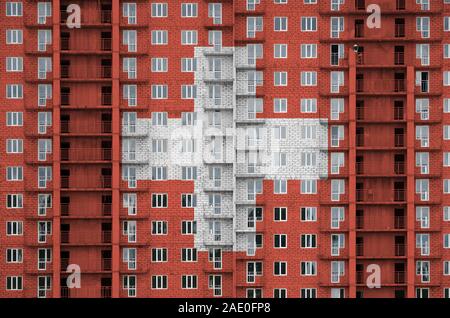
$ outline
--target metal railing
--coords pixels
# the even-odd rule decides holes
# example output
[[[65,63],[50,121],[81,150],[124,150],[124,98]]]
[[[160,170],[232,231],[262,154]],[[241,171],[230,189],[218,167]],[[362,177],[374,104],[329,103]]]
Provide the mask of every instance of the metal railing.
[[[112,149],[108,148],[61,148],[60,151],[61,157],[61,161],[110,161],[112,158]]]
[[[61,231],[61,235],[60,238],[61,244],[108,244],[112,242],[112,232],[107,230],[97,231],[94,230],[90,231],[83,230],[81,231]]]

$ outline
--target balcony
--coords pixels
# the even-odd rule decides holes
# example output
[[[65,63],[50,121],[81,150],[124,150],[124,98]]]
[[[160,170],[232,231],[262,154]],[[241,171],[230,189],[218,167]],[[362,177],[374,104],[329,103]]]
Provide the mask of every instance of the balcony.
[[[384,203],[388,204],[393,203],[397,203],[397,202],[401,203],[406,201],[406,190],[402,189],[397,189],[380,191],[368,190],[356,189],[356,201],[360,203],[376,203],[380,204]]]
[[[78,289],[75,288],[61,287],[61,298],[111,298],[112,294],[112,288],[109,286],[104,286],[100,287],[90,287]]]
[[[405,54],[402,52],[394,52],[392,59],[387,58],[380,61],[380,57],[376,55],[365,53],[358,53],[356,58],[356,62],[359,67],[365,66],[370,67],[379,67],[383,68],[391,66],[405,66]]]
[[[404,230],[406,229],[405,222],[405,216],[395,216],[392,218],[384,218],[386,219],[375,218],[375,216],[362,216],[358,215],[356,218],[356,229],[362,231],[374,232],[383,231],[393,231]]]
[[[80,266],[81,272],[86,273],[98,273],[107,272],[112,270],[112,262],[111,258],[103,258],[103,256],[100,260],[95,258],[91,258],[80,260],[72,260],[72,261],[68,258],[61,258],[61,272],[65,272],[69,264],[75,263]]]
[[[92,204],[79,204],[61,203],[61,216],[68,218],[95,218],[110,217],[112,214],[112,203]]]
[[[75,190],[90,190],[90,189],[94,190],[111,189],[112,184],[112,180],[111,176],[105,176],[94,176],[83,178],[72,178],[69,176],[61,176],[61,187],[64,191],[66,189]]]
[[[85,121],[80,121],[60,120],[60,130],[61,134],[85,135],[111,134],[112,130],[112,123],[109,121],[103,121],[99,122],[97,121],[93,122]]]
[[[89,231],[83,230],[77,231],[61,231],[61,235],[60,239],[62,244],[71,245],[97,245],[110,244],[112,241],[111,231],[102,231],[96,230]]]
[[[112,75],[112,67],[104,65],[96,68],[91,68],[83,70],[78,69],[69,65],[61,65],[61,81],[99,81],[104,80],[111,79]]]
[[[364,79],[360,79],[356,78],[356,93],[360,95],[391,95],[406,94],[406,79],[384,80],[379,80],[365,81]]]
[[[384,176],[388,177],[392,176],[393,177],[400,175],[405,175],[405,162],[396,162],[392,164],[386,164],[381,167],[377,166],[369,165],[365,164],[362,162],[356,162],[355,166],[356,166],[356,175],[371,177],[371,176],[376,177]]]
[[[63,54],[65,53],[70,54],[98,54],[96,53],[102,54],[106,52],[110,52],[112,49],[112,38],[101,38],[97,41],[93,40],[88,42],[89,45],[85,44],[82,46],[75,45],[71,43],[70,38],[65,37],[61,37],[60,42],[60,48]]]
[[[391,247],[381,244],[374,246],[369,247],[371,248],[365,248],[364,244],[356,244],[356,256],[361,258],[380,259],[393,259],[407,256],[406,255],[406,248],[405,244],[395,244]]]
[[[112,149],[108,148],[61,148],[61,161],[82,162],[111,161],[112,157]]]
[[[93,15],[82,14],[81,17],[81,23],[84,27],[91,26],[101,25],[106,24],[106,25],[111,24],[112,20],[111,10],[100,10]],[[60,11],[60,22],[62,26],[66,24],[69,13],[65,11]]]
[[[70,93],[61,93],[61,106],[76,107],[79,105],[74,105],[72,104],[76,102],[73,97],[75,97]],[[100,106],[111,106],[112,104],[112,94],[110,93],[102,93],[99,99],[98,103],[95,103],[97,104],[92,106],[99,106],[100,103]],[[84,105],[83,105],[82,107],[89,107]]]
[[[388,279],[383,279],[381,283],[382,286],[384,286],[401,285],[406,284],[406,272],[402,271],[395,271],[393,277],[393,279],[388,277]],[[364,275],[369,275],[370,274],[366,274],[362,271],[357,271],[356,274],[356,284],[361,286],[365,286],[366,284],[366,278],[368,278]]]

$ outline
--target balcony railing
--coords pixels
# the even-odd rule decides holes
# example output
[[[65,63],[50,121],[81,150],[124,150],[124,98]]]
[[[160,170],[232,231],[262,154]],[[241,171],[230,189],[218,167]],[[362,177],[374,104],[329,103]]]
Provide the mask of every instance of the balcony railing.
[[[79,46],[73,47],[71,46],[71,42],[69,37],[62,37],[60,40],[60,45],[61,51],[81,50],[84,51],[98,51],[99,49],[102,51],[111,51],[112,49],[112,39],[110,38],[101,38],[99,44],[98,42],[93,44],[90,41],[89,44],[91,44],[87,47],[77,47]]]
[[[356,216],[356,229],[363,230],[393,230],[393,229],[397,230],[401,230],[405,229],[405,216],[394,216],[391,222],[385,222],[390,220],[388,219],[377,219],[373,217],[367,216],[362,216],[358,215],[360,216]]]
[[[401,175],[405,173],[405,163],[403,162],[396,162],[391,166],[392,170],[388,169],[389,165],[385,164],[385,168],[380,169],[380,167],[374,167],[370,165],[366,165],[362,162],[356,162],[355,166],[356,170],[356,174],[361,175],[384,175],[382,174],[388,175],[392,174],[397,175]]]
[[[406,90],[406,83],[405,79],[383,80],[374,81],[370,81],[370,85],[365,85],[365,80],[359,77],[356,81],[356,91],[359,93],[381,94],[388,93],[404,93]]]
[[[61,65],[61,78],[66,79],[106,79],[112,77],[112,67],[105,65],[95,68],[91,68],[81,71],[68,65]]]
[[[83,288],[79,289],[75,288],[70,288],[63,286],[61,288],[61,298],[111,298],[112,294],[111,290],[113,289],[109,286],[96,287],[88,288]]]
[[[357,56],[356,61],[358,65],[381,65],[382,63],[380,60],[379,56],[375,55],[371,55],[363,52],[361,52],[357,54]],[[405,56],[403,52],[394,52],[393,59],[390,63],[388,59],[387,59],[385,63],[387,64],[400,65],[404,65],[405,62],[404,59]]]
[[[394,35],[396,38],[405,37],[405,24],[395,24],[395,30]]]
[[[361,202],[402,202],[406,200],[406,191],[403,189],[396,189],[389,191],[388,190],[376,192],[372,190],[356,189],[356,201]]]
[[[72,103],[76,101],[74,101],[72,99],[72,94],[70,93],[61,93],[61,105],[64,106],[73,106]],[[102,93],[101,96],[100,100],[101,106],[111,106],[112,104],[112,94],[110,93]],[[95,105],[93,106],[98,106],[98,103]]]
[[[74,204],[66,203],[61,203],[61,216],[87,217],[92,216],[92,217],[101,216],[111,216],[112,210],[112,204],[108,203],[96,204],[96,203],[83,206],[78,206]]]
[[[61,244],[107,244],[111,243],[112,236],[111,235],[111,231],[105,231],[107,230],[99,231],[94,230],[90,231],[83,230],[81,231],[61,231],[61,237],[60,235]]]
[[[393,248],[393,252],[389,253],[389,248],[385,246],[380,246],[374,247],[370,249],[369,253],[366,253],[365,249],[364,248],[364,244],[360,243],[362,244],[356,244],[356,256],[364,256],[377,258],[380,257],[380,258],[385,257],[401,257],[405,256],[406,249],[405,248],[405,244],[394,244]]]
[[[61,161],[110,161],[112,157],[112,149],[108,148],[61,148]]]
[[[394,283],[397,284],[404,284],[406,281],[406,273],[403,271],[395,271],[394,274]]]
[[[91,122],[93,121],[80,121],[60,120],[60,127],[61,133],[70,134],[70,133],[91,134],[106,134],[111,133],[112,129],[112,125],[111,121]]]
[[[61,189],[90,189],[90,188],[97,189],[110,189],[112,184],[111,182],[112,180],[111,176],[89,177],[90,178],[78,179],[72,178],[69,176],[61,176]]]
[[[99,24],[97,23],[106,24],[110,24],[112,20],[111,17],[111,10],[100,10],[97,15],[92,16],[84,15],[81,16],[81,23],[84,24]],[[65,24],[69,15],[69,13],[65,11],[60,11],[60,20],[62,24]]]

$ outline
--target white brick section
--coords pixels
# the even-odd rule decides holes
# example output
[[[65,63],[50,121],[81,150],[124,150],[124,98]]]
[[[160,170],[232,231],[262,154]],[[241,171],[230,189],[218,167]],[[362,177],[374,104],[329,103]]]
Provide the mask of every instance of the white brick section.
[[[197,96],[194,101],[194,111],[197,115],[197,122],[195,126],[183,126],[181,120],[170,118],[166,126],[153,126],[151,118],[137,118],[136,132],[130,134],[126,127],[122,127],[122,139],[134,139],[136,143],[136,160],[130,161],[123,149],[122,160],[123,167],[130,164],[136,167],[136,180],[152,180],[152,167],[159,166],[167,167],[167,179],[172,180],[182,180],[182,166],[197,166],[197,179],[193,182],[197,196],[197,205],[194,209],[194,218],[197,222],[197,233],[194,237],[195,247],[200,250],[206,250],[210,247],[219,247],[225,250],[244,251],[254,244],[255,228],[248,228],[247,209],[255,206],[255,201],[248,198],[247,181],[254,180],[281,178],[285,179],[324,178],[328,172],[328,128],[325,120],[313,119],[265,119],[261,121],[241,122],[247,119],[247,98],[253,98],[252,94],[241,94],[247,87],[247,71],[252,68],[247,63],[246,48],[223,48],[219,53],[210,48],[197,47],[194,54],[197,59],[197,70],[195,74],[195,83],[197,87]],[[249,150],[258,151],[261,157],[261,165],[248,174],[247,154]],[[152,140],[167,139],[167,153],[152,153]],[[209,70],[210,58],[220,58],[221,78]],[[313,153],[317,164],[311,166],[301,165],[302,152]],[[220,102],[209,97],[209,85],[220,85],[221,95]],[[259,129],[259,138],[255,146],[248,144],[247,135],[251,129]],[[195,139],[195,152],[181,152],[183,140]],[[304,126],[313,126],[316,134],[315,138],[309,139],[302,138],[302,130]],[[286,165],[274,166],[274,156],[278,153],[286,153]],[[279,126],[286,127],[286,138],[281,140],[275,138],[274,129]],[[221,174],[220,183],[214,181],[212,171],[217,168]],[[220,214],[211,204],[220,195]],[[220,241],[209,229],[220,226]],[[236,127],[236,120],[241,123]],[[213,155],[212,148],[217,150]],[[240,94],[237,98],[236,91]]]

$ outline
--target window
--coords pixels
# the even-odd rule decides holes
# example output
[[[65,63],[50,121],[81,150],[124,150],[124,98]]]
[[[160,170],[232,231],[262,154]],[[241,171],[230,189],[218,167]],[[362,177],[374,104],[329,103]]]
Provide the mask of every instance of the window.
[[[181,251],[181,261],[184,262],[197,262],[197,249],[195,248],[182,248]]]
[[[152,225],[151,230],[152,235],[167,235],[168,229],[168,223],[165,221],[152,221]]]
[[[276,32],[287,31],[288,29],[288,18],[286,17],[274,17],[274,31]]]
[[[46,24],[46,21],[47,17],[51,17],[52,15],[52,3],[50,2],[38,2],[37,5],[37,20],[38,24]]]
[[[166,30],[152,30],[151,33],[151,44],[154,45],[167,45],[168,43],[168,31]]]
[[[340,250],[344,248],[345,248],[345,234],[331,234],[331,255],[334,256],[339,256],[340,254]]]
[[[345,194],[345,180],[340,180],[334,179],[332,180],[331,181],[331,200],[334,201],[339,201],[341,195]]]
[[[313,222],[317,221],[317,208],[315,207],[301,207],[300,210],[300,218],[302,222]]]
[[[41,193],[39,194],[38,195],[38,215],[41,216],[45,216],[47,213],[47,209],[51,208],[52,206],[52,194],[47,194]]]
[[[304,167],[315,167],[316,165],[316,153],[314,152],[301,152],[300,155],[300,165]]]
[[[421,276],[421,282],[424,283],[428,283],[430,280],[430,262],[428,261],[416,261],[416,275]]]
[[[343,207],[331,207],[331,225],[330,225],[332,229],[339,229],[340,227],[340,223],[344,221],[345,219],[345,208]]]
[[[448,206],[444,206],[443,209],[443,220],[448,222],[449,220],[450,222],[450,207]]]
[[[167,262],[167,249],[165,248],[152,248],[151,251],[151,261],[154,262]]]
[[[6,125],[9,126],[23,126],[23,113],[21,112],[7,112],[6,115]]]
[[[340,33],[344,31],[344,17],[331,17],[330,20],[331,27],[330,32],[331,32],[330,37],[331,38],[338,38],[340,37]]]
[[[274,248],[287,248],[287,235],[285,234],[275,234],[274,237]]]
[[[317,192],[317,180],[301,180],[301,194],[316,194]]]
[[[136,193],[124,193],[123,196],[123,208],[127,209],[128,215],[136,215],[137,213],[137,197]]]
[[[22,72],[23,70],[23,58],[21,57],[7,57],[6,60],[6,72]]]
[[[317,296],[317,290],[314,288],[302,288],[300,291],[300,297],[303,298],[316,298]]]
[[[317,99],[313,98],[310,98],[306,99],[301,99],[300,107],[302,113],[316,113],[317,111]]]
[[[168,70],[168,58],[152,58],[151,61],[151,71],[154,72],[167,72]]]
[[[279,140],[285,140],[287,137],[287,127],[285,126],[276,126],[274,127],[273,128],[273,133],[274,139]]]
[[[302,234],[300,238],[301,238],[300,243],[301,248],[316,248],[317,246],[317,242],[316,235],[314,234]]]
[[[184,72],[195,72],[197,69],[197,59],[195,58],[181,58],[181,71]]]
[[[286,44],[274,44],[274,58],[287,58],[287,53],[288,45]]]
[[[198,13],[197,14],[198,8],[197,3],[182,3],[181,6],[181,16],[185,18],[192,18],[197,17]]]
[[[151,277],[151,288],[154,289],[167,289],[168,284],[168,280],[167,276],[163,275],[155,275]]]
[[[168,97],[168,86],[166,85],[151,85],[151,98],[154,99],[167,99]]]
[[[6,290],[21,290],[23,289],[22,280],[22,276],[7,276],[6,279]]]
[[[309,71],[303,71],[305,72],[301,72],[301,86],[317,86],[317,72]]]
[[[6,249],[6,255],[7,255],[6,259],[7,263],[22,263],[23,259],[23,249],[13,248],[10,248]]]
[[[123,230],[122,234],[127,237],[128,242],[136,242],[137,238],[137,225],[136,221],[133,221],[129,220],[127,221],[123,221],[122,226],[123,226]]]
[[[7,221],[6,224],[6,235],[9,236],[19,236],[23,235],[23,222],[21,221]]]
[[[344,126],[340,125],[338,126],[331,126],[331,147],[339,147],[339,143],[344,139]]]
[[[152,208],[167,208],[168,204],[168,195],[166,194],[154,194],[156,193],[152,194]]]
[[[7,84],[6,87],[6,98],[9,99],[22,99],[23,97],[23,85],[19,84]]]
[[[286,113],[287,111],[287,103],[288,103],[286,98],[274,98],[274,112],[277,113]]]
[[[46,51],[47,49],[47,45],[51,45],[52,43],[52,30],[38,30],[38,51]]]
[[[288,77],[288,73],[286,72],[274,72],[274,86],[287,86]]]
[[[331,155],[331,162],[330,167],[331,165],[330,172],[332,174],[339,174],[340,172],[340,168],[344,167],[345,155],[344,153],[340,152],[332,152]]]
[[[340,283],[340,277],[344,276],[345,266],[345,262],[343,261],[332,261],[331,264],[331,282],[334,283]]]
[[[192,235],[197,233],[197,225],[196,221],[182,221],[181,234],[186,235]]]
[[[184,45],[197,45],[198,41],[198,32],[195,30],[182,30],[181,33],[181,44]]]
[[[6,180],[9,181],[22,181],[23,179],[23,167],[19,166],[12,166],[6,168],[7,172],[6,173]]]
[[[300,271],[300,275],[305,276],[313,276],[317,275],[317,263],[314,261],[303,261],[300,263],[301,267],[300,265],[301,270]]]
[[[6,2],[6,16],[9,17],[17,17],[22,16],[22,2]]]
[[[152,3],[151,6],[151,17],[156,18],[160,18],[167,17],[168,15],[168,4],[166,3]]]
[[[183,167],[182,168],[182,180],[196,180],[197,178],[197,167],[193,166],[185,166]]]
[[[287,274],[287,262],[277,261],[278,262],[274,262],[274,276],[286,276]]]
[[[339,93],[340,91],[341,86],[344,86],[344,72],[340,71],[332,71],[330,74],[331,79],[331,83],[330,92],[333,93]]]
[[[197,276],[195,275],[182,275],[182,285],[181,283],[182,289],[196,289],[197,287]]]
[[[301,17],[301,31],[304,32],[313,32],[317,31],[317,18],[315,17]]]
[[[287,208],[283,207],[278,207],[274,208],[274,221],[287,221]]]
[[[221,24],[222,22],[222,4],[220,3],[209,3],[208,6],[208,17],[213,19],[213,24]]]
[[[10,154],[15,153],[23,153],[23,140],[21,139],[7,139],[6,152]]]
[[[47,268],[47,264],[51,263],[52,259],[52,250],[49,248],[41,248],[37,250],[38,260],[38,270],[46,270]]]
[[[23,208],[23,195],[21,194],[7,194],[6,208],[13,209]]]
[[[256,36],[256,32],[262,32],[263,30],[263,18],[261,17],[247,17],[247,37],[250,38],[255,38]]]
[[[47,77],[47,73],[51,72],[52,70],[52,59],[48,57],[39,57],[38,60],[38,79],[46,79]]]
[[[184,99],[195,99],[197,96],[197,89],[196,85],[181,85],[181,98]]]
[[[152,139],[152,152],[155,153],[167,153],[168,141],[167,139]]]
[[[308,59],[317,58],[317,44],[302,44],[301,47],[301,58],[304,59]]]
[[[23,40],[23,31],[18,29],[9,29],[7,30],[6,31],[6,44],[22,44]]]
[[[417,17],[416,20],[416,31],[421,32],[421,37],[424,38],[429,38],[430,36],[430,18],[428,17]]]
[[[197,198],[196,194],[182,194],[181,197],[181,207],[186,208],[193,208],[197,206]]]
[[[136,276],[132,275],[125,275],[124,274],[122,284],[123,282],[123,289],[127,291],[128,295],[128,297],[136,297],[136,287],[137,283],[136,280]]]
[[[128,24],[136,24],[137,22],[136,13],[137,15],[137,7],[136,3],[123,3],[123,17],[127,18],[128,20]]]
[[[123,99],[127,101],[126,104],[130,107],[136,106],[137,104],[137,85],[132,84],[134,85],[125,84],[124,86],[123,84]]]

